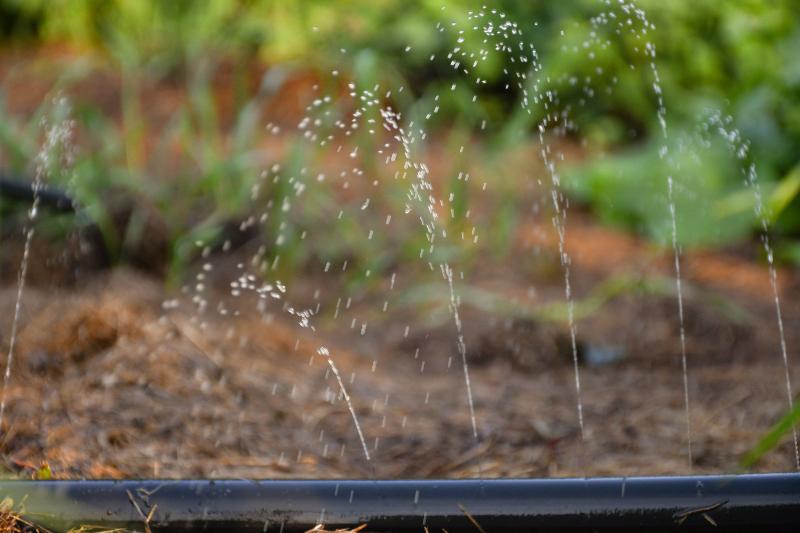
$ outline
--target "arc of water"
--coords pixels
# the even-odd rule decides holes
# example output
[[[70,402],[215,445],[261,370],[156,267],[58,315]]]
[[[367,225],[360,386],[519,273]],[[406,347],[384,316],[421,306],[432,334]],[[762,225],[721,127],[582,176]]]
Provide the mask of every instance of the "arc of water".
[[[33,199],[28,215],[25,233],[25,241],[19,269],[17,291],[8,350],[3,378],[2,391],[0,395],[0,431],[2,427],[7,401],[7,391],[13,365],[23,298],[26,284],[29,259],[32,240],[35,232],[34,223],[37,217],[40,201],[40,192],[51,161],[51,153],[60,145],[66,145],[71,135],[72,122],[65,118],[54,124],[44,122],[45,132],[44,144],[36,157],[36,166],[32,185]],[[57,109],[67,115],[69,114],[69,104],[65,97],[56,97],[53,102]]]
[[[23,296],[26,282],[31,242],[34,234],[34,228],[27,228],[25,235],[25,242],[18,277],[18,282],[16,298],[8,351],[6,359],[6,363],[3,378],[2,393],[0,393],[0,430],[1,432],[6,406],[8,385],[10,380],[15,351],[20,316]],[[36,194],[37,188],[34,186],[34,198],[32,211],[36,208],[39,198]],[[28,222],[32,222],[32,216]]]
[[[751,161],[743,170],[745,183],[753,192],[755,203],[754,211],[760,223],[762,245],[767,258],[769,276],[779,337],[780,353],[783,366],[787,403],[789,411],[794,410],[794,397],[782,309],[773,249],[769,236],[769,219],[765,208],[757,171],[755,163]],[[740,161],[744,161],[749,157],[750,149],[749,143],[743,139],[740,132],[736,129],[731,127],[717,112],[710,116],[710,124],[716,127],[719,134],[728,142]],[[796,425],[792,423],[792,431],[795,460],[795,468],[800,471],[800,440]]]
[[[678,220],[674,190],[673,176],[667,175],[667,197],[670,220],[671,240],[675,278],[679,324],[679,339],[683,392],[684,411],[686,430],[686,446],[689,471],[693,469],[693,437],[691,419],[691,404],[689,391],[688,360],[686,342],[683,295],[683,283],[681,267],[681,254],[678,236]],[[654,44],[648,41],[645,45],[645,52],[653,78],[653,92],[656,98],[657,106],[656,115],[663,138],[664,143],[659,151],[659,157],[669,164],[669,148],[667,144],[669,137],[666,119],[667,108],[664,100],[659,73],[656,63],[656,48]],[[649,22],[644,10],[637,7],[632,3],[627,3],[623,1],[620,7],[625,11],[633,14],[641,23],[643,27],[643,34],[648,29],[655,29],[655,25]]]
[[[571,259],[565,249],[566,237],[566,211],[559,199],[561,192],[561,181],[555,165],[548,156],[549,148],[544,135],[547,128],[547,117],[539,126],[540,156],[550,176],[552,185],[551,196],[554,211],[553,222],[558,236],[559,256],[564,276],[564,292],[567,303],[575,390],[576,398],[576,408],[581,440],[585,442],[585,430],[581,381],[576,337],[577,331],[574,315],[574,304],[572,296],[571,279]]]
[[[380,109],[386,130],[395,133],[395,140],[399,142],[403,150],[404,167],[415,169],[419,186],[412,185],[408,194],[411,201],[421,201],[422,190],[427,192],[427,211],[425,215],[427,220],[420,215],[420,221],[425,230],[432,249],[439,218],[435,209],[436,201],[433,191],[433,187],[428,178],[429,171],[427,165],[414,160],[411,150],[411,140],[400,124],[400,115],[390,109]],[[477,419],[474,405],[474,401],[462,325],[459,312],[459,304],[453,279],[453,272],[448,263],[444,262],[439,265],[443,276],[448,282],[450,298],[450,307],[457,333],[457,345],[462,365],[462,369],[466,390],[472,433],[475,440],[479,438]]]
[[[366,441],[354,407],[351,400],[340,374],[331,356],[329,350],[323,346],[318,349],[318,353],[324,357],[334,374],[346,403],[359,438],[366,461],[370,461],[371,459]]]

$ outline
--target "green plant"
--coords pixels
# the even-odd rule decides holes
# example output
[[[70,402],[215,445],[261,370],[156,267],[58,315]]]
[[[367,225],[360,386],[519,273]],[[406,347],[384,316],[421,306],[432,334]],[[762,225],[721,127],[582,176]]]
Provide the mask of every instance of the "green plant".
[[[483,157],[512,151],[521,140],[527,142],[544,113],[542,106],[521,106],[523,95],[508,69],[513,55],[493,49],[499,36],[488,36],[467,14],[482,7],[472,0],[351,2],[345,5],[328,1],[305,0],[288,5],[274,0],[226,1],[207,3],[116,0],[63,2],[3,0],[3,6],[31,23],[3,39],[67,43],[90,59],[71,79],[87,75],[87,68],[109,68],[120,76],[121,128],[90,105],[76,105],[78,127],[87,131],[90,149],[76,157],[72,187],[118,258],[139,232],[115,226],[105,190],[121,190],[156,208],[168,228],[170,278],[178,277],[195,252],[195,242],[218,240],[223,222],[251,210],[249,191],[265,163],[254,160],[253,148],[260,133],[260,96],[253,97],[245,81],[256,58],[326,74],[335,68],[363,89],[379,84],[393,93],[391,104],[433,132],[454,129],[449,152],[480,137]],[[520,42],[532,44],[541,60],[541,71],[518,67],[531,80],[549,80],[545,87],[559,90],[558,109],[568,111],[574,126],[566,141],[585,139],[591,159],[566,177],[568,193],[591,206],[605,221],[635,229],[662,243],[669,243],[668,210],[664,202],[666,176],[674,173],[681,244],[720,245],[745,236],[753,230],[752,195],[742,188],[732,160],[718,145],[702,151],[700,164],[676,145],[683,132],[692,130],[699,110],[716,107],[737,117],[736,124],[752,142],[752,157],[758,164],[778,235],[778,257],[795,258],[800,224],[796,154],[800,146],[800,108],[796,103],[800,72],[795,46],[799,38],[797,5],[789,0],[639,2],[656,28],[645,37],[655,45],[657,67],[670,122],[671,152],[683,168],[671,171],[658,157],[660,135],[652,74],[639,32],[643,24],[619,6],[584,0],[568,4],[501,2],[495,7],[518,25]],[[508,171],[493,204],[500,216],[493,218],[494,253],[505,254],[523,209],[515,188],[523,182]],[[25,127],[9,127],[16,119],[0,122],[4,160],[12,169],[25,167],[38,146],[30,129],[35,117]],[[181,87],[182,100],[165,125],[154,124],[147,112],[146,89],[160,83]],[[215,99],[215,76],[224,65],[233,65],[236,94],[233,127],[226,126]],[[489,50],[473,72],[485,82],[479,84],[450,65],[448,55],[456,46],[474,54]],[[475,190],[457,179],[458,171],[448,174],[456,219],[475,205]],[[376,139],[362,130],[357,134],[365,169],[372,174],[379,166],[374,154]],[[288,269],[311,256],[308,241],[281,252]],[[619,32],[616,23],[592,24],[592,16],[611,11],[628,31]],[[303,215],[295,214],[285,220],[302,234]],[[322,85],[335,93],[336,82],[322,75]],[[340,221],[342,231],[353,232],[357,224]],[[359,244],[341,245],[365,256]],[[488,13],[482,20],[501,21],[500,15]],[[312,216],[307,221],[318,224],[330,220]],[[435,104],[441,111],[426,118]]]
[[[800,420],[800,403],[795,402],[793,409],[787,411],[781,418],[759,441],[752,449],[747,452],[740,462],[741,468],[749,468],[755,465],[764,456],[776,448],[784,437],[793,430]]]

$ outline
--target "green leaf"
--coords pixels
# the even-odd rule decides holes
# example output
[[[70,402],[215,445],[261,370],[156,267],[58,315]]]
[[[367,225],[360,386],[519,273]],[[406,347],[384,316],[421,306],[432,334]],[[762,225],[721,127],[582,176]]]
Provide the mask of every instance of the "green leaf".
[[[778,218],[785,209],[800,192],[800,164],[797,164],[780,182],[770,197],[769,204],[772,222]]]
[[[758,443],[741,459],[740,464],[743,468],[747,468],[751,467],[755,464],[766,454],[776,448],[783,436],[792,430],[795,425],[800,419],[800,403],[796,403],[793,408],[789,411],[772,427],[768,433],[764,435]]]
[[[53,474],[51,468],[48,463],[43,463],[38,469],[35,474],[35,479],[40,480],[48,480],[52,479]]]

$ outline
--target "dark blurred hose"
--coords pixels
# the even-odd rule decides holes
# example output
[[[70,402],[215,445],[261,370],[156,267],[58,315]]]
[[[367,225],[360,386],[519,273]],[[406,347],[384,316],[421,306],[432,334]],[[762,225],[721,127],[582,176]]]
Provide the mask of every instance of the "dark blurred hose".
[[[67,194],[59,190],[48,187],[43,187],[35,192],[33,184],[24,180],[12,178],[0,173],[0,196],[6,199],[31,204],[37,195],[39,199],[39,204],[41,207],[48,208],[57,212],[72,212],[77,210],[77,205]]]
[[[16,202],[29,207],[33,204],[34,198],[38,198],[38,207],[62,214],[73,213],[78,223],[79,233],[82,239],[89,244],[94,253],[95,262],[97,267],[108,267],[111,263],[111,257],[100,229],[75,200],[64,191],[45,185],[35,191],[33,183],[18,177],[12,177],[0,171],[0,198]]]
[[[712,531],[717,532],[764,531],[777,532],[800,531],[800,474],[766,474],[762,475],[629,478],[450,480],[267,480],[23,481],[0,482],[0,499],[9,498],[23,510],[26,519],[57,532],[84,525],[114,529],[165,531],[302,532],[324,523],[327,530],[367,525],[364,532],[447,532],[626,531]]]

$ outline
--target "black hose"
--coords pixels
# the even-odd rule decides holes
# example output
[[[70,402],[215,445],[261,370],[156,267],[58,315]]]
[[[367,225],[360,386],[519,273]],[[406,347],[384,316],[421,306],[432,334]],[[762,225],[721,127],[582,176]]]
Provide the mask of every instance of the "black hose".
[[[59,190],[44,186],[35,191],[34,186],[31,182],[10,178],[4,175],[0,174],[0,197],[30,204],[32,203],[35,197],[39,197],[39,205],[53,210],[59,212],[72,212],[77,210],[77,205],[67,194]]]
[[[59,213],[73,213],[78,224],[78,231],[82,240],[90,245],[96,265],[100,269],[111,265],[111,257],[101,230],[74,199],[67,193],[44,184],[36,190],[34,184],[30,181],[4,174],[0,170],[0,198],[22,203],[30,207],[33,203],[34,199],[38,197],[38,206]]]
[[[463,532],[572,531],[800,531],[800,474],[767,474],[759,475],[679,477],[560,479],[346,481],[326,480],[280,480],[258,481],[237,480],[117,481],[0,481],[0,499],[11,498],[30,521],[58,532],[83,525],[154,531],[182,531],[301,532],[323,523],[330,530],[367,524],[365,531]]]

